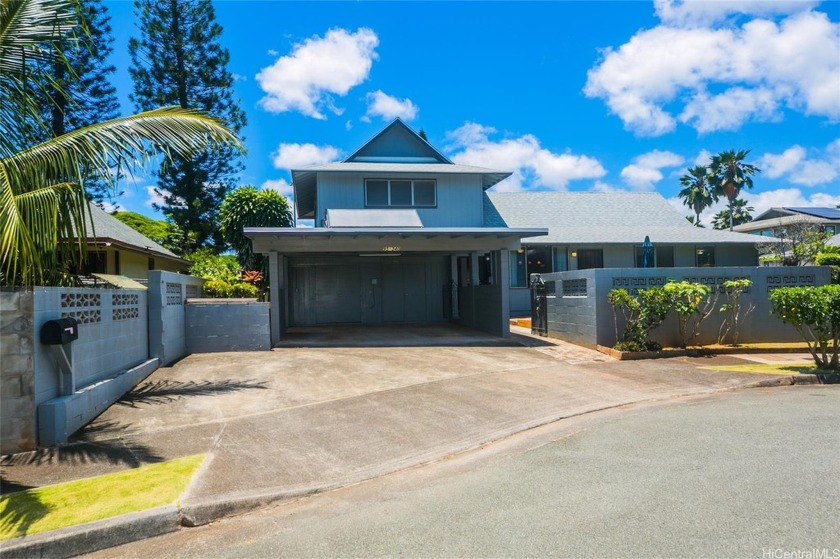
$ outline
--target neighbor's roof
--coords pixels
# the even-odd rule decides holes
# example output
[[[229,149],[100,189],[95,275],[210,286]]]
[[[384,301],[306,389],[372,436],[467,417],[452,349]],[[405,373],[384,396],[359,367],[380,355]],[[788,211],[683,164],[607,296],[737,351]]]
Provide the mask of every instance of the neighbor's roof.
[[[773,207],[766,210],[754,218],[753,222],[777,218],[783,218],[787,216],[806,216],[812,218],[817,218],[813,221],[830,220],[840,220],[840,209],[831,207]]]
[[[116,246],[127,249],[132,249],[142,253],[150,252],[154,255],[183,263],[188,262],[164,247],[135,230],[93,204],[89,203],[90,210],[87,227],[87,237],[89,241],[94,241],[98,243],[109,242]]]
[[[485,225],[491,227],[548,227],[549,235],[531,239],[522,239],[522,243],[557,244],[641,244],[647,235],[653,243],[692,244],[709,244],[730,243],[753,244],[768,240],[752,235],[694,227],[658,193],[613,192],[609,193],[587,192],[494,192],[485,194]]]

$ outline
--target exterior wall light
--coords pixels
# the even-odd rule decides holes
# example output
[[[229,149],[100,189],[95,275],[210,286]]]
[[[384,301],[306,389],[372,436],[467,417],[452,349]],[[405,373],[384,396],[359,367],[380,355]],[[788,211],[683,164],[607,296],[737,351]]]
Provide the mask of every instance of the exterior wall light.
[[[576,258],[577,256],[577,252],[576,250],[572,250],[571,252],[571,256],[572,258]]]

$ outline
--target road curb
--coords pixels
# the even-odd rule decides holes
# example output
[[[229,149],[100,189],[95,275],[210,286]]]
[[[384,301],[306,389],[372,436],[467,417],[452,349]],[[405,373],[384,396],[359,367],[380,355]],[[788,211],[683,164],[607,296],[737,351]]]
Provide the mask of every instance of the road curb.
[[[180,512],[176,504],[164,506],[79,525],[0,542],[0,555],[5,559],[24,559],[54,557],[71,557],[113,547],[134,541],[173,532],[179,529]]]

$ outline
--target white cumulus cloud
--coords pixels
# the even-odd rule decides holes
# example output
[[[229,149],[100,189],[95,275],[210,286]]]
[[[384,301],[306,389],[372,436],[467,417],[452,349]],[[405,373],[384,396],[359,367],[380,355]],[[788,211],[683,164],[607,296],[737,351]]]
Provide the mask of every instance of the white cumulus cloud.
[[[655,10],[656,15],[666,24],[674,26],[707,26],[724,21],[733,16],[740,15],[747,15],[765,17],[770,17],[789,14],[812,8],[820,2],[813,0],[780,0],[766,1],[744,0],[654,0]]]
[[[310,143],[299,144],[297,143],[281,143],[276,151],[272,155],[272,161],[275,168],[280,169],[292,169],[314,165],[319,165],[335,161],[339,157],[340,152],[337,148],[328,145],[324,146],[320,146]]]
[[[293,189],[291,184],[286,180],[282,178],[278,179],[269,179],[262,183],[261,188],[263,190],[274,190],[286,197],[291,199],[293,196]]]
[[[606,171],[596,158],[583,155],[576,155],[569,152],[556,153],[542,147],[535,136],[528,134],[518,137],[494,141],[489,139],[489,135],[495,132],[493,128],[469,122],[460,128],[445,134],[449,145],[448,149],[454,152],[451,157],[454,163],[511,171],[513,175],[495,187],[497,191],[512,191],[546,189],[555,190],[566,190],[570,181],[584,179],[597,179],[606,175]]]
[[[642,191],[653,190],[655,184],[664,178],[661,169],[676,167],[683,164],[684,158],[677,154],[667,151],[654,150],[636,157],[631,164],[623,168],[620,174],[624,182],[635,190]]]
[[[401,99],[389,95],[380,90],[378,90],[367,94],[366,99],[368,104],[367,109],[366,116],[368,120],[372,117],[380,117],[386,120],[392,120],[398,117],[405,121],[410,121],[416,118],[419,109],[409,98]]]
[[[840,24],[830,21],[826,14],[805,9],[797,11],[777,22],[769,19],[753,19],[739,26],[729,24],[716,26],[680,27],[666,17],[664,25],[640,31],[620,47],[605,50],[601,61],[589,71],[584,91],[587,96],[604,100],[611,111],[623,120],[626,128],[641,136],[656,136],[672,131],[681,121],[702,133],[737,129],[747,121],[773,121],[782,118],[784,109],[827,118],[832,121],[840,120]],[[705,2],[712,5],[710,13],[760,12],[757,7],[750,12],[742,2],[739,9],[724,8],[717,2]],[[658,8],[664,14],[667,10],[664,5],[690,10],[700,9],[701,2],[663,3]],[[769,9],[773,13],[788,13],[791,9]]]
[[[368,78],[373,62],[378,56],[375,51],[380,41],[372,29],[360,28],[355,33],[339,28],[329,30],[323,37],[315,36],[295,45],[291,53],[281,57],[272,65],[262,69],[255,77],[266,95],[259,102],[269,112],[277,113],[296,111],[317,119],[326,119],[325,111],[340,115],[344,110],[335,105],[333,95],[344,96],[353,87],[359,85]]]
[[[778,154],[767,153],[760,157],[757,164],[762,171],[762,176],[771,179],[783,179],[794,184],[811,187],[828,183],[836,179],[840,173],[840,140],[835,140],[823,150],[810,150],[817,154],[809,158],[809,150],[799,145],[794,145]]]

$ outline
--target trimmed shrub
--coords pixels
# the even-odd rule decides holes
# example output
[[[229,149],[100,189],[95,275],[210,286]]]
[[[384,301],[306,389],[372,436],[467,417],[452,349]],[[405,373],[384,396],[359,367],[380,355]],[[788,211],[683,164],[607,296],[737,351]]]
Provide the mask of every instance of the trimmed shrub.
[[[791,287],[774,289],[769,296],[772,306],[772,313],[786,323],[791,324],[805,341],[818,368],[836,371],[840,370],[840,360],[837,355],[840,335],[840,285],[825,285],[818,287]]]
[[[840,253],[835,253],[823,252],[816,255],[815,259],[815,263],[820,266],[840,266]]]
[[[204,283],[203,289],[206,297],[213,298],[230,298],[234,296],[235,285],[222,280],[210,280]]]
[[[258,298],[259,294],[259,288],[253,284],[245,283],[239,283],[233,286],[233,297],[252,298]]]

